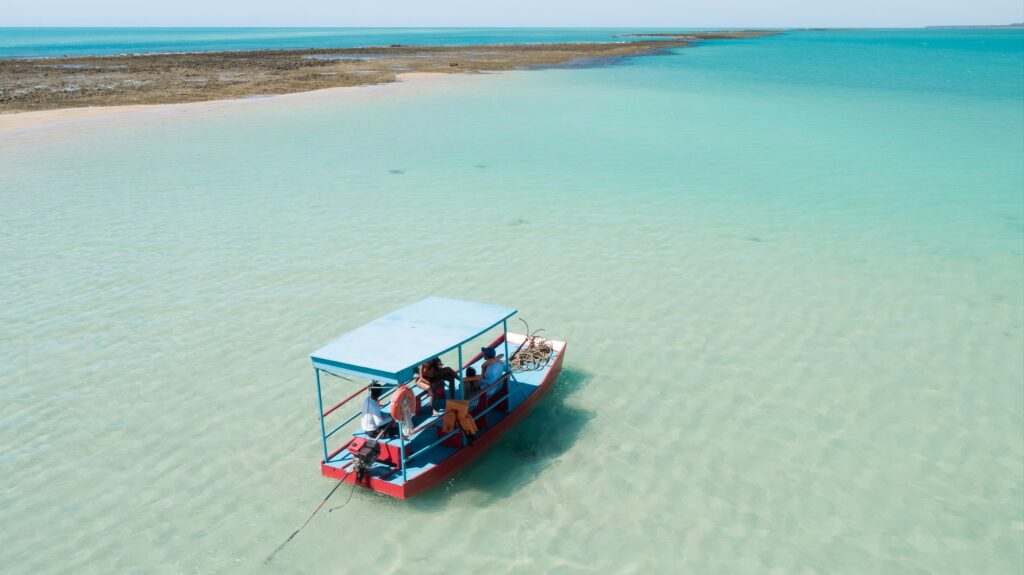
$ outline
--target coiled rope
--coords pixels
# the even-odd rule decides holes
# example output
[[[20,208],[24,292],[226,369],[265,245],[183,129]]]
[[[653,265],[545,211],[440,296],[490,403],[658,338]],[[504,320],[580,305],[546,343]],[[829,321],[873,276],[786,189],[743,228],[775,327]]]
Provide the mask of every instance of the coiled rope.
[[[544,329],[540,329],[531,332],[528,323],[521,318],[517,318],[523,323],[526,328],[527,337],[524,343],[509,361],[509,365],[514,372],[538,371],[547,367],[553,353],[553,347],[550,341],[543,338],[538,335]]]

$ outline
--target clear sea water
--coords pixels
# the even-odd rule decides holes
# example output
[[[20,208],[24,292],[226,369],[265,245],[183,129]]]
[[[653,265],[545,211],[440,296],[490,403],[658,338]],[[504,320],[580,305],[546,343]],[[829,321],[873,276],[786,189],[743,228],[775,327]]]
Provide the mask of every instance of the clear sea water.
[[[1020,573],[1024,559],[1024,33],[1004,30],[800,32],[772,38],[703,45],[600,67],[447,77],[318,97],[182,108],[0,136],[0,570],[10,573]],[[570,342],[563,375],[538,410],[471,466],[422,497],[403,502],[357,491],[346,508],[320,515],[267,566],[262,561],[313,509],[334,485],[319,475],[320,447],[309,352],[336,335],[431,293],[516,306],[531,325]],[[344,397],[352,384],[333,382],[328,398]]]

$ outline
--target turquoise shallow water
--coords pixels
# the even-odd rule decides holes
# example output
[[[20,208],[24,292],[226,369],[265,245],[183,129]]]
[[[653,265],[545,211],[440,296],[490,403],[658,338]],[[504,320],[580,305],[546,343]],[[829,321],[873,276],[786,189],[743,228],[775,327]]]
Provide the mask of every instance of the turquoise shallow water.
[[[603,67],[466,76],[351,91],[344,95],[140,115],[0,137],[0,400],[0,564],[9,572],[373,572],[734,573],[1017,573],[1024,567],[1024,36],[1015,31],[798,32],[781,37],[706,45]],[[532,325],[571,342],[562,378],[535,413],[471,467],[422,497],[401,503],[359,492],[345,509],[320,516],[267,567],[261,563],[332,487],[319,473],[319,439],[308,353],[339,333],[431,293],[517,306]]]

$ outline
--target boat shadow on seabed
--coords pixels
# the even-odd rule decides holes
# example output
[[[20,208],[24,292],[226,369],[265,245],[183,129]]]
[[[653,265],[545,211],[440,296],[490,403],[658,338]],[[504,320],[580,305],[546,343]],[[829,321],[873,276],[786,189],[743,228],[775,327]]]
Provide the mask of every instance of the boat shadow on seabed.
[[[534,480],[547,468],[557,463],[559,457],[573,446],[587,425],[595,416],[595,412],[566,404],[567,399],[587,385],[593,376],[585,372],[566,368],[562,371],[548,395],[539,402],[529,415],[475,461],[449,479],[428,492],[405,502],[411,508],[425,512],[447,507],[449,499],[464,492],[479,492],[479,496],[472,499],[472,504],[483,507],[513,495]]]

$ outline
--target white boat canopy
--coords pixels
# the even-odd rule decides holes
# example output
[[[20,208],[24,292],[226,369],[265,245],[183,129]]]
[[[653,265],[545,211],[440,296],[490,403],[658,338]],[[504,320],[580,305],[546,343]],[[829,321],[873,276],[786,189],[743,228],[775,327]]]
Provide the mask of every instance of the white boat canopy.
[[[334,373],[351,375],[394,383],[401,383],[411,379],[419,364],[452,350],[503,322],[516,313],[515,309],[480,303],[437,297],[431,297],[409,305],[362,326],[336,339],[314,352],[311,357],[314,368]]]

